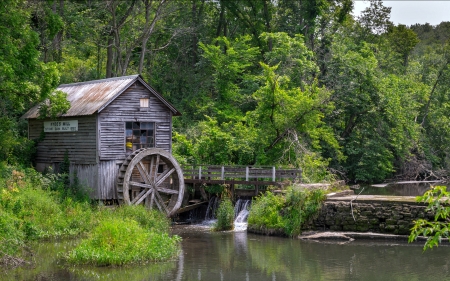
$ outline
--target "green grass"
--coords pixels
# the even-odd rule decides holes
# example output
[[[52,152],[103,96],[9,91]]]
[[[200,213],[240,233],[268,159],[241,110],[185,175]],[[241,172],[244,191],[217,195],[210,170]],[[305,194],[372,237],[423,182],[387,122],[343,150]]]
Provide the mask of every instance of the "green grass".
[[[158,233],[144,227],[135,220],[118,217],[114,217],[100,221],[99,225],[93,229],[92,233],[75,248],[66,255],[67,262],[74,264],[90,264],[98,266],[117,265],[123,265],[133,263],[137,263],[141,264],[153,261],[162,261],[170,259],[177,255],[179,247],[179,239],[176,235],[171,237],[166,233]]]

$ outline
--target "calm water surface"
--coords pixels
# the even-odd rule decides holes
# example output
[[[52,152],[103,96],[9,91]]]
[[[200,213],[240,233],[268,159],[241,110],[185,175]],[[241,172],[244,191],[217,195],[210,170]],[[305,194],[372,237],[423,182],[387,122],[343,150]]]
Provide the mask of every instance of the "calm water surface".
[[[57,253],[70,249],[77,242],[46,242],[35,246],[35,266],[11,270],[2,270],[0,280],[128,280],[240,280],[360,280],[450,280],[450,247],[444,246],[423,253],[421,244],[410,244],[395,242],[381,242],[373,241],[342,243],[336,242],[320,243],[285,238],[271,237],[248,234],[244,231],[219,233],[212,232],[205,226],[178,226],[172,231],[183,238],[182,250],[177,260],[169,262],[121,268],[69,267],[60,262]]]

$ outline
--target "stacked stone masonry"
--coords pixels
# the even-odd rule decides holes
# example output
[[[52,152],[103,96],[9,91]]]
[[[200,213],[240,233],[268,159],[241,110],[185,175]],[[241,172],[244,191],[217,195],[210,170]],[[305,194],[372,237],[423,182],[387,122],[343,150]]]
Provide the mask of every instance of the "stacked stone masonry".
[[[415,220],[423,218],[429,220],[433,220],[434,216],[431,212],[426,210],[427,205],[415,202],[381,201],[383,200],[371,201],[364,200],[362,201],[338,200],[332,200],[328,199],[323,205],[317,217],[310,225],[311,229],[320,230],[343,231],[370,232],[409,235]]]

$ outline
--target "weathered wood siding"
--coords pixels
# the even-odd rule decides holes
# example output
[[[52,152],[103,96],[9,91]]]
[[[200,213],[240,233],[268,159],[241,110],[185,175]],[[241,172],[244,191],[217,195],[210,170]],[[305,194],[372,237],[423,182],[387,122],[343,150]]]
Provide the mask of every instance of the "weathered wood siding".
[[[97,190],[98,190],[97,198],[107,200],[116,198],[116,184],[117,176],[120,166],[121,162],[114,160],[110,161],[100,161],[98,168],[99,177],[98,186]]]
[[[172,124],[172,112],[156,97],[143,85],[138,81],[126,90],[105,108],[99,114],[99,156],[101,161],[106,160],[121,160],[125,159],[125,122],[155,122],[155,147],[171,152],[171,142],[172,134],[171,130]],[[140,108],[140,98],[149,98],[149,108]]]
[[[72,132],[43,132],[44,122],[49,120],[32,119],[28,120],[29,124],[29,139],[35,140],[40,139],[42,133],[45,137],[37,143],[36,163],[43,163],[47,164],[56,163],[61,163],[64,158],[65,151],[68,151],[69,160],[71,164],[96,164],[97,160],[96,155],[96,115],[90,116],[81,116],[57,119],[58,121],[69,120],[78,120],[78,131]]]
[[[89,193],[92,199],[106,199],[99,196],[99,191],[97,187],[100,176],[99,178],[98,166],[95,164],[71,164],[69,170],[70,174],[77,177],[80,184],[89,189]],[[73,182],[73,177],[72,180]]]

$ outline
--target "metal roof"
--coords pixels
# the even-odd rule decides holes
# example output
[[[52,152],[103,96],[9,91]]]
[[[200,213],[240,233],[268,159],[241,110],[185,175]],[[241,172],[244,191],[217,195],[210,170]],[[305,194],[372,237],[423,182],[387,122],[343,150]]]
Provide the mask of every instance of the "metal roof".
[[[166,105],[173,113],[173,115],[181,115],[181,113],[176,109],[158,93],[144,81],[140,75],[133,75],[129,76],[125,76],[98,80],[77,83],[60,85],[56,90],[60,90],[67,93],[67,100],[70,102],[71,106],[67,112],[61,116],[63,117],[91,115],[102,110],[136,81],[140,81],[146,88]],[[23,118],[32,119],[39,117],[39,109],[40,105],[36,105],[23,115]]]

